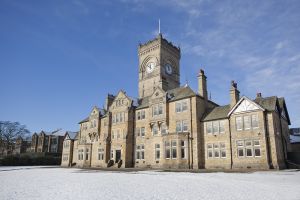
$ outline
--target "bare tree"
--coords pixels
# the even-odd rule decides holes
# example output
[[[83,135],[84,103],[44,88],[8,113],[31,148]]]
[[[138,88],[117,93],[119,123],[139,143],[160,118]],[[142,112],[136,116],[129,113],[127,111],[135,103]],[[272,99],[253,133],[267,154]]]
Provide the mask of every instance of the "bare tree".
[[[30,132],[26,127],[25,125],[21,125],[19,122],[1,121],[0,122],[0,147],[2,151],[1,153],[3,153],[4,150],[8,150],[11,145],[15,142],[18,137],[23,137],[28,136]]]

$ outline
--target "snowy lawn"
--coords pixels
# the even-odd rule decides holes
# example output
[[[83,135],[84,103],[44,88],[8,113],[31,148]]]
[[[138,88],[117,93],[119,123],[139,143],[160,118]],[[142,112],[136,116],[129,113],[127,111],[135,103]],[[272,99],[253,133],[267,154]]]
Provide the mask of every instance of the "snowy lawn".
[[[241,199],[262,200],[260,199],[296,200],[300,200],[300,171],[293,170],[277,171],[271,171],[248,173],[194,173],[172,172],[143,171],[135,172],[114,172],[95,170],[88,170],[61,168],[40,167],[0,167],[0,200],[29,199],[56,200],[60,199],[64,200],[87,199],[116,199],[120,200],[133,199],[197,199],[212,200]]]

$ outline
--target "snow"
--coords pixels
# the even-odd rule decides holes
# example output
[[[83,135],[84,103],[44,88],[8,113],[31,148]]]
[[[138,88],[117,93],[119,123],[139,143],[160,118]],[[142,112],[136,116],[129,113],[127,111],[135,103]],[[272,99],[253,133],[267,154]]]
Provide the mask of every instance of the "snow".
[[[234,199],[241,199],[245,200],[249,199],[288,200],[300,200],[300,171],[295,170],[273,171],[268,171],[248,173],[200,173],[178,172],[140,171],[131,172],[117,171],[106,171],[68,168],[50,167],[0,167],[0,200],[30,199],[56,200],[87,199],[120,199],[124,200],[135,199],[196,199],[221,200]]]

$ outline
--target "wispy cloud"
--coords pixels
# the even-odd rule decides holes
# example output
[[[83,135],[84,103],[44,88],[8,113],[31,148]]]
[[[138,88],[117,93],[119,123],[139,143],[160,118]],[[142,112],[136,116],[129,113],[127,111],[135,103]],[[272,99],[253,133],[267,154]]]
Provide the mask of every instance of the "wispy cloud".
[[[259,91],[266,95],[276,95],[286,97],[291,116],[296,125],[300,127],[300,80],[300,40],[299,36],[300,32],[299,22],[300,16],[299,10],[300,6],[299,2],[295,1],[283,2],[261,1],[234,1],[230,0],[214,2],[203,0],[182,1],[178,0],[171,0],[154,2],[157,6],[166,7],[185,13],[185,21],[182,32],[176,36],[181,39],[181,45],[183,54],[194,55],[206,60],[210,65],[209,67],[215,69],[214,73],[219,74],[221,78],[225,72],[239,77],[242,93],[250,96]],[[149,0],[137,0],[131,1],[135,4],[146,4]],[[223,86],[222,89],[227,91],[227,86]],[[227,75],[225,79],[231,79]],[[224,83],[219,82],[219,84],[224,85]]]

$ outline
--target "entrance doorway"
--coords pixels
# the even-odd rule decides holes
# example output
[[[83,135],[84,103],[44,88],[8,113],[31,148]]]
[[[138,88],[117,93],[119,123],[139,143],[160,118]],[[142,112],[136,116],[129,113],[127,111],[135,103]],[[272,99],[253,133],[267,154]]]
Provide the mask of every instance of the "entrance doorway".
[[[116,150],[116,157],[115,162],[118,163],[119,161],[120,159],[121,161],[121,150]]]

